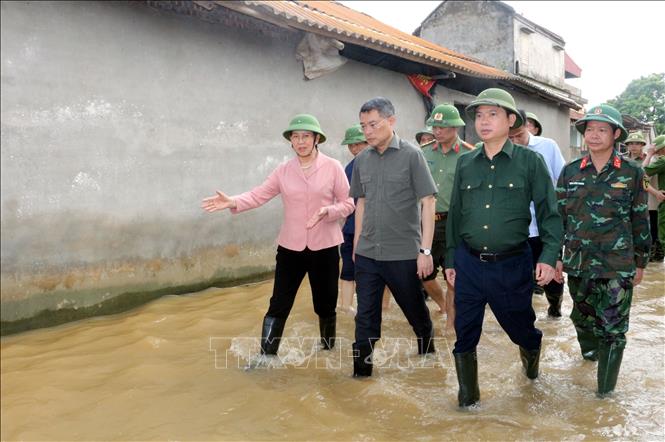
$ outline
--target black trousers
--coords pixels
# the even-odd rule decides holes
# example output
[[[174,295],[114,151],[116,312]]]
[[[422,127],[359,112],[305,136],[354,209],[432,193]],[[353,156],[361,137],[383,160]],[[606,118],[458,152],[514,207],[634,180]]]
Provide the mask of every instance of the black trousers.
[[[488,304],[500,325],[514,343],[528,350],[534,350],[540,348],[542,337],[541,331],[534,326],[536,318],[532,305],[533,274],[531,252],[527,243],[524,244],[524,253],[498,262],[482,262],[469,252],[465,244],[459,245],[455,252],[455,268],[456,272],[455,289],[455,327],[457,338],[453,353],[465,353],[475,349],[480,339],[486,304]]]
[[[326,318],[335,315],[338,292],[339,262],[339,256],[338,245],[317,251],[312,251],[306,248],[302,251],[293,251],[278,245],[276,260],[275,280],[269,308],[266,316],[286,319],[291,311],[298,290],[306,274],[308,275],[312,294],[314,310],[319,317]]]
[[[422,284],[417,275],[417,260],[383,261],[378,261],[359,255],[355,255],[355,273],[358,308],[355,320],[355,334],[356,344],[372,346],[381,336],[382,301],[385,285],[390,289],[395,300],[407,319],[417,337],[422,338],[432,337],[433,327],[428,308],[422,295]]]

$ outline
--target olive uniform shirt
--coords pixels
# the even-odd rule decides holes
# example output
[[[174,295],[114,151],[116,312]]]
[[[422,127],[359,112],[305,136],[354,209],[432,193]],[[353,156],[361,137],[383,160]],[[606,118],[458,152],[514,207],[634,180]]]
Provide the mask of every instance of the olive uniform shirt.
[[[462,144],[462,140],[458,138],[454,146],[445,154],[442,149],[437,143],[423,148],[423,153],[428,164],[430,171],[438,189],[436,204],[436,212],[448,212],[450,204],[456,166],[458,158],[466,151],[460,151]]]
[[[418,257],[421,239],[421,226],[420,201],[424,197],[436,194],[437,190],[421,150],[393,133],[393,137],[385,151],[381,154],[371,145],[356,156],[353,169],[350,196],[365,199],[361,231],[355,253],[362,256],[379,261],[411,260]]]
[[[648,263],[651,240],[650,236],[646,186],[644,180],[644,173],[640,165],[622,158],[614,151],[608,162],[598,174],[589,155],[575,160],[564,167],[557,183],[558,205],[564,225],[563,258],[564,269],[569,275],[612,279],[618,277],[633,278],[636,266],[643,269]]]
[[[543,245],[543,250],[538,261],[554,266],[559,255],[562,226],[556,203],[554,188],[546,165],[541,155],[523,146],[515,145],[508,139],[498,153],[490,160],[485,153],[484,145],[462,155],[458,161],[447,225],[447,245],[446,268],[454,268],[454,251],[463,241],[475,250],[488,253],[499,253],[514,250],[528,239],[531,217],[530,202],[534,201],[538,228]]]

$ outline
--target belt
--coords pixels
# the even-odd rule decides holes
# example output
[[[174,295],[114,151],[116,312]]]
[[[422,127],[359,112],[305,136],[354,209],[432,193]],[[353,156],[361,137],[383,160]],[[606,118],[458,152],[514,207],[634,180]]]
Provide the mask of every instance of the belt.
[[[434,217],[435,221],[447,220],[448,212],[436,212]]]
[[[515,256],[525,253],[524,243],[516,249],[500,253],[491,253],[483,252],[467,247],[470,254],[477,258],[482,262],[497,262]]]

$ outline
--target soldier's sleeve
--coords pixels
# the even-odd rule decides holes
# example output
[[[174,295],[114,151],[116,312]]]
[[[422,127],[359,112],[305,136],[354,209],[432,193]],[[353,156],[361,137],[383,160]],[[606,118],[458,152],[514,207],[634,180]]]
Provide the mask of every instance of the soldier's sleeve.
[[[640,168],[636,168],[636,181],[635,179],[636,191],[634,192],[633,203],[631,209],[631,221],[634,249],[636,268],[646,268],[649,258],[651,243],[648,208],[648,195],[646,189],[646,183],[644,180],[644,171]]]
[[[665,154],[649,165],[645,166],[644,170],[648,176],[652,176],[661,174],[665,174]]]
[[[565,234],[567,230],[567,218],[566,207],[567,203],[566,192],[566,181],[565,177],[566,173],[566,168],[564,167],[561,172],[558,179],[556,187],[557,206],[560,217],[561,218],[562,232],[559,250],[559,260],[561,260],[562,252],[564,246],[565,240]]]
[[[532,200],[535,206],[536,219],[539,233],[543,244],[543,250],[537,262],[549,264],[554,267],[559,256],[562,233],[562,227],[561,218],[557,209],[557,200],[551,178],[546,165],[541,155],[532,155],[531,179],[532,181]]]
[[[464,162],[464,158],[462,157],[457,160],[453,185],[451,195],[451,200],[449,208],[448,217],[446,223],[446,249],[445,264],[446,268],[454,268],[454,259],[455,249],[461,241],[459,230],[461,215],[461,202],[459,190],[460,171],[460,165]]]

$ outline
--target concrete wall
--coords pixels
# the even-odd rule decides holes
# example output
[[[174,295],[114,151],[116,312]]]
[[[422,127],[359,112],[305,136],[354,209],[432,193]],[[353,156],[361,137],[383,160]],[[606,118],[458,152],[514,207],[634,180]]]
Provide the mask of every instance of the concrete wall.
[[[490,65],[509,72],[514,73],[514,64],[515,54],[514,45],[513,18],[504,7],[497,2],[484,1],[446,1],[427,19],[421,25],[420,37],[458,52],[469,55]]]
[[[546,84],[555,86],[561,88],[565,88],[564,79],[564,57],[563,42],[556,41],[527,24],[523,23],[516,16],[514,29],[515,53],[515,61],[519,62],[519,73],[537,80]],[[527,28],[536,31],[531,33],[524,32],[521,28]],[[557,46],[562,49],[554,47]]]
[[[423,123],[423,102],[403,75],[351,61],[334,73],[307,82],[293,53],[303,33],[285,33],[273,39],[251,29],[230,28],[135,3],[87,2],[1,2],[2,169],[1,224],[2,331],[6,333],[95,314],[118,311],[164,293],[179,293],[264,275],[274,267],[275,240],[281,220],[281,204],[276,199],[261,209],[235,216],[226,213],[209,215],[200,210],[200,200],[220,189],[234,195],[260,183],[277,164],[291,157],[290,147],[280,135],[292,115],[302,112],[316,113],[329,139],[320,150],[346,163],[351,157],[339,143],[347,126],[356,122],[361,103],[376,95],[392,98],[398,112],[398,130],[410,138]]]

